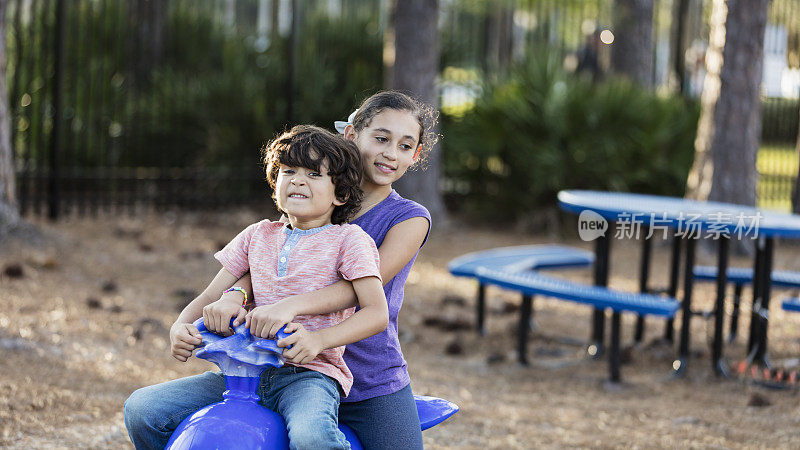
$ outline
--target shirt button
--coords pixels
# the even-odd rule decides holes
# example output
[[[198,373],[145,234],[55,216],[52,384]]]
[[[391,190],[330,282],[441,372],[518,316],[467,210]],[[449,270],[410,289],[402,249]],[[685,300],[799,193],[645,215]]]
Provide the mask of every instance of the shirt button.
[[[285,257],[281,257],[283,258],[280,258],[280,262],[284,263],[286,262],[286,258]]]

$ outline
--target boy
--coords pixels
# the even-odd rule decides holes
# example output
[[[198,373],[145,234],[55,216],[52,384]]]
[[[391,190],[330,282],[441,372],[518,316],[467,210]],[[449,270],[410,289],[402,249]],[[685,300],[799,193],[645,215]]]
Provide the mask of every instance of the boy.
[[[373,240],[358,226],[345,224],[347,220],[359,207],[362,194],[360,188],[362,166],[358,150],[355,145],[320,128],[309,126],[296,126],[270,143],[264,152],[268,180],[274,191],[273,197],[279,210],[288,218],[286,222],[261,221],[248,227],[215,255],[223,267],[205,291],[184,309],[170,331],[174,357],[185,361],[199,342],[199,333],[190,323],[202,314],[210,330],[227,330],[230,318],[235,317],[237,322],[245,318],[251,326],[259,312],[284,298],[319,289],[342,279],[351,281],[358,298],[359,310],[354,313],[354,308],[323,315],[300,315],[286,326],[286,332],[294,334],[280,342],[281,346],[293,346],[283,352],[287,362],[284,367],[264,370],[258,392],[261,404],[280,413],[286,420],[291,448],[350,448],[337,426],[340,395],[347,396],[354,380],[343,359],[344,345],[383,331],[388,324],[388,311],[379,271],[379,256]],[[249,270],[251,274],[255,308],[247,314],[243,307],[247,300],[245,291],[241,290],[243,301],[232,303],[230,294],[213,303],[224,291]],[[275,331],[251,328],[251,334],[269,338]],[[351,316],[345,324],[334,327]]]

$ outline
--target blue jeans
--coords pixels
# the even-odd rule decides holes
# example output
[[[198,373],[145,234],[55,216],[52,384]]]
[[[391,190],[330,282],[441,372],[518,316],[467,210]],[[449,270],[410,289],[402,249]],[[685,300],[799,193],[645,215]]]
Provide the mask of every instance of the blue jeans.
[[[226,390],[224,376],[220,373],[206,372],[199,375],[191,376],[141,388],[133,392],[125,402],[123,408],[125,424],[130,438],[136,449],[164,449],[172,433],[183,420],[196,411],[206,406],[223,400],[222,393]]]
[[[258,393],[261,398],[260,404],[280,414],[285,419],[291,449],[350,449],[350,445],[343,434],[338,428],[338,411],[340,395],[338,382],[327,376],[312,370],[287,365],[279,368],[268,368],[262,372]]]
[[[397,392],[357,402],[341,402],[339,409],[339,420],[354,429],[364,448],[368,450],[397,449],[423,449],[421,427],[410,384]]]
[[[222,393],[225,389],[224,377],[219,373],[207,372],[201,374],[141,388],[134,392],[126,401],[124,407],[124,420],[131,440],[138,449],[163,449],[172,433],[183,420],[194,412],[208,405],[222,400]],[[399,448],[406,449],[422,449],[422,440],[419,420],[410,385],[395,393],[358,402],[342,403],[339,408],[339,420],[353,428],[366,450]]]
[[[262,405],[281,414],[287,422],[291,448],[350,448],[337,426],[337,409],[339,402],[339,388],[336,381],[317,372],[291,366],[285,366],[280,368],[271,368],[263,371],[258,393]],[[180,422],[194,412],[208,405],[222,400],[222,393],[225,389],[224,377],[219,373],[207,372],[203,374],[170,381],[138,389],[124,403],[124,420],[131,440],[137,449],[163,449]]]

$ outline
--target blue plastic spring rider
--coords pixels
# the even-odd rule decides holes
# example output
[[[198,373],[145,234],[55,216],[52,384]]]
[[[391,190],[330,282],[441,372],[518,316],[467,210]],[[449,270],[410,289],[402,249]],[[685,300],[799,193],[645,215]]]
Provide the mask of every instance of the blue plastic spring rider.
[[[278,347],[275,340],[254,337],[244,325],[237,326],[233,336],[225,337],[209,332],[200,318],[194,324],[201,333],[203,341],[195,356],[212,362],[219,366],[225,376],[227,390],[223,394],[224,400],[201,409],[185,419],[173,433],[167,445],[166,449],[288,449],[288,437],[283,419],[279,414],[258,404],[259,398],[256,392],[262,371],[268,366],[279,367],[283,365],[282,348]],[[415,396],[422,430],[435,426],[458,411],[458,406],[448,401],[433,397]],[[350,443],[353,450],[363,449],[354,431],[345,424],[338,425]],[[281,330],[278,334],[279,339],[288,335]]]

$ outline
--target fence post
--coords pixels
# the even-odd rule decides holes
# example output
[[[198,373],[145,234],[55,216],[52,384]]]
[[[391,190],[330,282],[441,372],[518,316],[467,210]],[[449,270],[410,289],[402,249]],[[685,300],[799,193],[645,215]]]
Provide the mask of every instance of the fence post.
[[[54,88],[53,95],[54,109],[53,126],[50,144],[50,153],[49,196],[48,200],[49,208],[49,218],[54,221],[59,217],[59,169],[58,158],[62,151],[62,136],[63,128],[62,124],[63,106],[63,83],[64,61],[63,55],[65,50],[64,38],[65,0],[57,0],[56,7],[56,29],[54,35],[55,42],[54,51]]]
[[[292,12],[291,15],[291,24],[288,49],[288,55],[287,62],[288,66],[287,81],[287,97],[286,110],[287,122],[290,124],[294,123],[294,102],[296,51],[299,15],[299,2],[292,0],[291,5]]]

